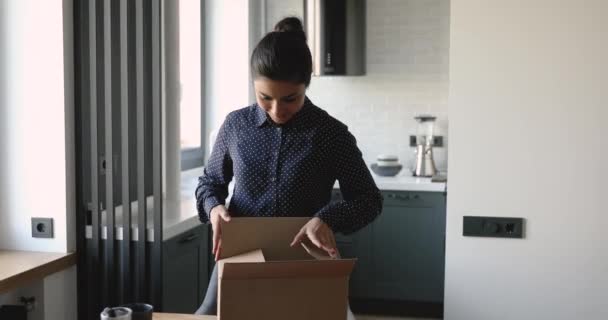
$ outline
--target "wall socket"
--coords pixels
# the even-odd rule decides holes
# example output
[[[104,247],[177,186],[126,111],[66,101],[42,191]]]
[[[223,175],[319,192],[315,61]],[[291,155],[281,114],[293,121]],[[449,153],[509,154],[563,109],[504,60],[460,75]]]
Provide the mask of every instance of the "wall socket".
[[[524,238],[524,218],[496,217],[489,217],[463,216],[463,236],[491,237],[512,238]]]
[[[32,238],[54,238],[53,231],[53,218],[32,218]]]

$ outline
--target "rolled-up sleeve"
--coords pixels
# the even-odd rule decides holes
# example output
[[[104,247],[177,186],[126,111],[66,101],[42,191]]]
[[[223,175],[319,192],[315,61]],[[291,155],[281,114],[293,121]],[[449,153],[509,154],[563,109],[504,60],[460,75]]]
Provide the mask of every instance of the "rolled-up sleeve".
[[[357,146],[355,137],[345,128],[338,135],[332,148],[334,155],[334,170],[344,200],[331,203],[321,209],[316,215],[324,221],[335,232],[350,234],[362,228],[370,223],[382,212],[383,198],[372,177],[362,157],[362,153]]]
[[[195,191],[197,209],[200,221],[203,223],[208,223],[210,218],[210,213],[213,208],[218,205],[224,205],[228,194],[228,186],[233,176],[233,165],[229,150],[229,133],[227,127],[229,127],[229,117],[227,117],[219,131],[212,152],[202,175],[199,179],[198,185]]]

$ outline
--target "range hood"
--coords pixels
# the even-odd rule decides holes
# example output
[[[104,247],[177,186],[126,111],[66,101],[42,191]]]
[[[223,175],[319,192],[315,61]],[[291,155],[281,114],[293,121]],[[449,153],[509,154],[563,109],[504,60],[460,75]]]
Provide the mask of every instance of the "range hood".
[[[304,20],[309,46],[311,50],[313,61],[313,76],[336,75],[365,75],[365,0],[305,0]]]

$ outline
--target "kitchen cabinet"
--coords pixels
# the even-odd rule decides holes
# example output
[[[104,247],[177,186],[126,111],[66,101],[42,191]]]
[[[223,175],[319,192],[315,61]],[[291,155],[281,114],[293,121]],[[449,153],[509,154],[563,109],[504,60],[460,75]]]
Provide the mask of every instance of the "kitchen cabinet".
[[[353,234],[348,235],[336,234],[337,246],[343,258],[358,258],[350,279],[349,293],[352,309],[356,312],[367,312],[421,316],[440,316],[442,311],[444,284],[446,196],[445,192],[413,191],[382,191],[384,202],[382,214],[369,225]],[[163,274],[163,310],[167,312],[192,313],[197,309],[204,298],[211,271],[215,263],[211,251],[211,232],[210,225],[199,225],[194,228],[164,241]],[[332,192],[332,201],[342,200],[338,189]],[[419,309],[421,305],[423,309],[434,309],[428,312]]]
[[[445,255],[445,233],[446,195],[442,192],[394,191],[382,191],[384,202],[382,214],[371,224],[351,235],[336,235],[336,239],[341,256],[348,258],[356,257],[358,260],[350,279],[350,298],[354,310],[358,309],[354,301],[360,302],[373,301],[376,305],[380,302],[411,302],[437,306],[443,304]],[[332,201],[340,200],[339,190],[334,190]],[[403,306],[408,304],[399,303]]]
[[[209,254],[210,249],[209,238],[209,226],[201,224],[192,229],[175,236],[163,242],[163,293],[162,295],[164,312],[186,313],[194,313],[203,300],[208,285],[210,272],[209,265]]]

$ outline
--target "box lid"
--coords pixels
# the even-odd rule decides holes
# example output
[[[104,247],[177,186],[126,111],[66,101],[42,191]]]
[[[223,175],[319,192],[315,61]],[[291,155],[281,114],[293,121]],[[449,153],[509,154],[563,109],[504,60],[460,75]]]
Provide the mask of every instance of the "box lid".
[[[238,218],[232,218],[230,222],[222,223],[222,233],[221,238],[222,244],[219,259],[223,259],[258,249],[262,249],[265,257],[267,261],[280,260],[307,260],[312,258],[300,245],[293,248],[289,245],[300,230],[310,219],[310,217],[240,217]]]
[[[223,259],[218,261],[218,277],[222,277],[225,263],[238,263],[240,264],[245,263],[249,263],[264,262],[265,260],[263,253],[261,249],[257,249],[249,252]]]
[[[324,260],[320,261],[314,260],[271,261],[263,262],[235,262],[225,263],[220,277],[225,280],[252,279],[263,279],[296,278],[300,279],[309,278],[323,278],[348,277],[352,271],[356,260],[354,259],[340,259],[336,260]]]

